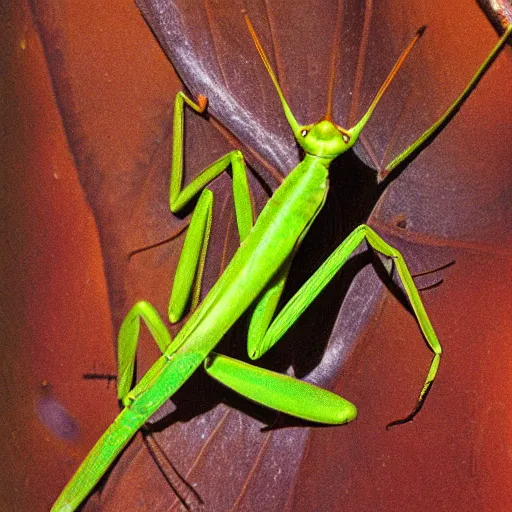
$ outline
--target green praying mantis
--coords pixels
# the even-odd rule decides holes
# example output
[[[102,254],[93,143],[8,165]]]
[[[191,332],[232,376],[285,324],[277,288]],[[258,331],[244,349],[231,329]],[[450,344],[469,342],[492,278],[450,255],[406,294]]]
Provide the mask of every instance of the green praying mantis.
[[[347,423],[357,418],[357,409],[353,404],[335,394],[305,382],[242,362],[214,352],[215,347],[240,316],[253,306],[248,336],[248,352],[251,359],[258,359],[277,342],[343,266],[358,246],[365,240],[374,251],[392,259],[424,337],[434,355],[414,410],[407,418],[393,423],[409,420],[418,412],[437,374],[442,349],[403,257],[367,225],[358,226],[324,262],[279,312],[275,315],[294,256],[325,201],[329,187],[329,164],[353,146],[397,72],[423,33],[421,28],[404,51],[380,88],[364,116],[349,130],[332,122],[330,99],[325,117],[314,124],[299,125],[288,105],[268,59],[247,16],[247,25],[260,56],[280,99],[284,113],[296,140],[305,152],[303,160],[284,180],[264,207],[255,222],[243,155],[240,151],[232,151],[209,166],[186,187],[182,186],[184,119],[186,105],[200,115],[207,107],[207,97],[199,96],[196,103],[180,91],[175,100],[170,199],[170,209],[177,213],[199,195],[188,229],[175,277],[167,315],[172,324],[185,316],[189,303],[192,314],[173,340],[154,306],[145,301],[137,302],[128,313],[120,328],[118,344],[118,396],[124,408],[93,448],[52,507],[52,511],[71,511],[76,509],[93,489],[128,442],[156,411],[179,389],[202,364],[208,375],[244,396],[260,404],[309,421],[335,425]],[[200,304],[199,293],[212,220],[213,193],[206,186],[230,166],[232,170],[235,209],[240,245],[228,266]],[[384,172],[388,174],[425,144],[460,106],[507,40],[512,30],[510,25],[462,93],[436,122],[390,163]],[[146,325],[163,354],[132,389],[134,366],[141,321]]]

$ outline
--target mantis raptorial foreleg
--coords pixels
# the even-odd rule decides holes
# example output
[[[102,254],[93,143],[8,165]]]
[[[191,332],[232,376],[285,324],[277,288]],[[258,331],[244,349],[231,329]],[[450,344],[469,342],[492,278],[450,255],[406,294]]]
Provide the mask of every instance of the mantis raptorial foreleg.
[[[182,189],[183,173],[184,109],[185,103],[198,113],[203,113],[206,108],[207,100],[204,96],[199,96],[197,104],[182,92],[178,92],[175,101],[173,132],[173,143],[169,201],[171,211],[175,213],[180,211],[201,191],[201,195],[194,210],[176,272],[168,310],[170,323],[178,322],[184,315],[187,305],[191,301],[191,310],[195,308],[199,300],[201,281],[212,219],[213,193],[205,187],[230,166],[232,170],[235,211],[240,241],[244,240],[253,226],[254,215],[245,162],[242,153],[237,150],[228,153],[206,168],[186,187]]]
[[[258,359],[264,352],[260,351],[261,341],[264,337],[275,315],[276,310],[284,290],[293,259],[297,250],[310,227],[308,226],[297,241],[296,248],[283,265],[266,288],[257,302],[251,315],[247,339],[247,348],[248,354],[251,359]],[[312,220],[310,224],[315,220],[316,216]]]

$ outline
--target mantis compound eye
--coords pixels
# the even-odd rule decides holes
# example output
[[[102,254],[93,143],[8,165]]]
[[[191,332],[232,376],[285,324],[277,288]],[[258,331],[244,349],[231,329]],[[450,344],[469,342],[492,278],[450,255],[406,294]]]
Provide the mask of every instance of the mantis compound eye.
[[[350,138],[347,134],[343,133],[342,136],[343,141],[347,144],[350,142]]]
[[[308,130],[304,129],[301,131],[301,135],[304,137],[308,134]]]

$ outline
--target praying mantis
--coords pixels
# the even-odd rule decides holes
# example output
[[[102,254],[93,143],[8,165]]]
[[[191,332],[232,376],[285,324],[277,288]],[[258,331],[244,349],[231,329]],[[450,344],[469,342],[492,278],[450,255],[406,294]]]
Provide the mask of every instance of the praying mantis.
[[[309,420],[331,424],[341,424],[355,419],[357,412],[351,403],[333,394],[305,383],[242,363],[212,352],[215,346],[238,317],[256,302],[248,337],[249,356],[254,359],[269,350],[315,298],[364,239],[378,252],[392,259],[396,266],[424,336],[434,356],[419,397],[417,410],[435,378],[441,355],[441,348],[402,256],[366,225],[359,226],[322,265],[274,319],[274,315],[295,253],[324,202],[328,189],[328,166],[335,157],[349,149],[356,141],[380,99],[422,32],[418,32],[388,76],[363,118],[351,129],[343,129],[331,120],[329,105],[325,118],[314,124],[302,126],[294,118],[256,34],[248,21],[249,30],[281,101],[284,112],[297,141],[307,155],[275,193],[254,224],[243,156],[238,152],[230,153],[209,167],[187,187],[181,188],[181,174],[183,139],[183,113],[186,105],[199,114],[206,110],[207,98],[201,97],[195,102],[180,92],[176,98],[174,139],[170,197],[171,210],[178,211],[201,192],[188,231],[176,276],[169,307],[169,318],[172,323],[182,318],[190,301],[194,311],[174,340],[153,307],[148,302],[139,302],[130,310],[121,327],[119,338],[119,396],[125,408],[95,446],[57,501],[52,510],[74,510],[94,487],[116,457],[136,432],[149,418],[189,377],[204,362],[208,374],[247,397],[270,407]],[[198,283],[202,272],[211,221],[212,194],[205,185],[229,166],[232,165],[236,215],[241,244],[232,261],[204,300],[198,305]],[[480,78],[488,64],[505,43],[511,31],[510,26],[463,92],[439,120],[387,167],[389,173],[425,143],[460,105],[464,97]],[[141,319],[145,322],[163,354],[135,387],[131,389],[137,340]]]

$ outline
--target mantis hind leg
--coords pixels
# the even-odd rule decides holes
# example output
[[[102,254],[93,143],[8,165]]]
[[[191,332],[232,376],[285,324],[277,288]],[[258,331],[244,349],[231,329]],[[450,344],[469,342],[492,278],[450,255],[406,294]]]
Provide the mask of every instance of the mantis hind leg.
[[[213,193],[204,187],[231,166],[233,179],[233,192],[236,217],[240,241],[244,240],[252,228],[254,220],[254,214],[244,158],[241,152],[237,150],[228,153],[206,168],[189,184],[184,188],[182,187],[183,173],[184,105],[189,105],[196,113],[202,113],[206,107],[206,97],[200,96],[197,104],[190,99],[181,91],[176,96],[174,113],[173,152],[170,186],[170,210],[177,213],[201,192],[200,197],[194,211],[177,268],[169,305],[169,320],[173,323],[178,322],[184,315],[188,305],[194,309],[198,302],[212,219]]]
[[[442,351],[441,346],[427,314],[414,281],[400,252],[388,244],[372,229],[366,225],[361,225],[352,232],[304,284],[283,308],[260,339],[253,346],[252,358],[260,357],[275,344],[306,309],[342,267],[361,242],[365,239],[371,247],[378,252],[392,259],[396,267],[405,291],[423,335],[434,355],[434,356],[418,399],[416,408],[407,418],[391,423],[390,425],[411,420],[420,409],[436,376]]]

